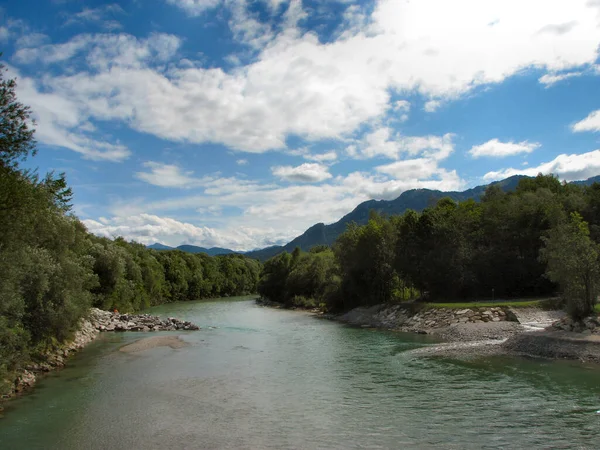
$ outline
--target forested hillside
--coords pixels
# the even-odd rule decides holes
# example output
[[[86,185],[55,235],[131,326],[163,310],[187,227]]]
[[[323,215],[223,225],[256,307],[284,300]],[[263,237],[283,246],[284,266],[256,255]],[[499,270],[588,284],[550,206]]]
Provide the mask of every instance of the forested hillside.
[[[120,238],[111,240],[91,235],[70,211],[71,192],[64,175],[48,174],[42,177],[21,167],[23,161],[35,155],[36,149],[30,109],[18,102],[15,93],[15,80],[5,79],[5,71],[0,70],[0,394],[4,383],[9,385],[11,372],[49,347],[67,339],[76,328],[80,318],[86,315],[90,306],[127,312],[166,302],[255,293],[261,266],[259,262],[239,255],[211,257],[202,253],[193,254],[176,251],[159,252]]]
[[[508,298],[551,295],[562,291],[574,316],[585,315],[591,311],[598,293],[600,222],[600,184],[585,186],[562,183],[552,176],[539,175],[535,178],[522,178],[514,192],[505,192],[498,186],[490,186],[478,203],[473,200],[459,202],[447,197],[420,213],[410,210],[402,215],[387,218],[373,212],[366,226],[351,225],[335,242],[332,249],[318,247],[307,253],[298,250],[276,256],[265,263],[258,289],[263,297],[290,305],[322,306],[333,311],[419,297],[446,301],[456,299]]]

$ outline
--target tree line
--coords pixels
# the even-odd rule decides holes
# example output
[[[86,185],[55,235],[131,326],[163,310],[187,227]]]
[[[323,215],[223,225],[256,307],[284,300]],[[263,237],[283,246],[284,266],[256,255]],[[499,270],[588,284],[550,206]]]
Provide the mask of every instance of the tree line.
[[[362,227],[352,223],[331,248],[321,247],[305,252],[284,253],[265,262],[258,289],[262,297],[291,306],[319,306],[331,310],[345,310],[355,307],[415,299],[444,301],[459,300],[563,295],[572,316],[578,318],[592,313],[598,293],[600,225],[600,183],[590,186],[562,183],[553,175],[541,175],[522,179],[514,192],[505,192],[495,185],[489,187],[480,202],[469,200],[460,203],[446,197],[420,213],[410,210],[399,216],[384,217],[372,212],[368,223]]]
[[[92,235],[72,213],[70,204],[72,193],[63,174],[50,173],[43,177],[21,167],[24,161],[35,154],[34,126],[29,108],[18,101],[15,92],[15,80],[5,78],[5,70],[0,67],[0,391],[10,383],[10,374],[30,359],[70,337],[91,306],[130,313],[160,303],[256,293],[261,266],[260,262],[238,255],[211,256],[173,251],[160,252],[148,249],[144,245],[119,238],[112,240]]]

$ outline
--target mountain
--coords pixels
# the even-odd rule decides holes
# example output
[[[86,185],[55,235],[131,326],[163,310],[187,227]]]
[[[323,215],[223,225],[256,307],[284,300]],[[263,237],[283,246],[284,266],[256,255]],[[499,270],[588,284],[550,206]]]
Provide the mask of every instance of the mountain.
[[[148,245],[147,248],[156,250],[160,251],[165,250],[172,250],[175,248],[158,243],[153,243],[155,244]]]
[[[464,201],[470,199],[479,200],[489,186],[496,185],[506,192],[515,190],[520,180],[528,177],[520,175],[516,175],[506,179],[488,184],[479,186],[463,191],[455,191],[445,192],[437,190],[423,189],[415,189],[406,191],[394,200],[371,200],[361,203],[351,212],[332,224],[317,223],[309,228],[302,234],[283,246],[274,246],[243,253],[246,256],[265,261],[284,251],[291,252],[298,246],[305,252],[318,245],[330,245],[334,243],[338,236],[346,230],[349,223],[354,222],[360,225],[367,224],[371,209],[389,216],[402,214],[409,209],[420,211],[434,205],[442,198],[449,197],[456,201]],[[207,249],[190,245],[180,245],[177,249],[193,253],[203,252],[211,255],[237,253],[229,249],[215,248]],[[581,181],[574,181],[573,184],[582,185],[590,185],[596,182],[600,182],[600,175]],[[173,248],[159,244],[153,244],[150,248],[161,250],[168,250]]]
[[[192,245],[181,245],[175,248],[158,243],[153,244],[148,246],[149,248],[161,251],[172,250],[178,250],[190,253],[204,253],[210,256],[222,255],[226,254],[237,253],[232,250],[224,248],[215,247],[209,248],[209,249]]]
[[[588,180],[577,181],[573,181],[572,184],[580,185],[585,186],[589,186],[593,184],[594,183],[600,183],[600,175],[593,177],[586,179]]]
[[[264,261],[284,251],[292,252],[297,246],[306,251],[317,245],[330,245],[346,230],[349,223],[354,222],[360,225],[367,224],[371,209],[389,216],[402,214],[409,209],[420,211],[436,204],[441,198],[449,197],[456,201],[464,201],[468,199],[479,200],[489,186],[496,185],[506,191],[514,190],[523,176],[518,175],[500,181],[459,192],[457,191],[445,192],[437,190],[423,189],[415,189],[406,191],[394,200],[371,200],[361,203],[351,212],[343,217],[339,221],[329,225],[321,223],[312,226],[303,233],[284,246],[278,246],[247,252],[246,256]]]

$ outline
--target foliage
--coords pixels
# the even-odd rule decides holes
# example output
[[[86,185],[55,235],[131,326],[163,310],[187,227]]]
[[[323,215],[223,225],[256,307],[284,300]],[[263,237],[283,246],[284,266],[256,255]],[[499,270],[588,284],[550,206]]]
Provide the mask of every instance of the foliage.
[[[177,251],[157,252],[142,245],[119,238],[112,240],[91,235],[80,221],[69,213],[72,193],[63,174],[49,173],[44,177],[20,168],[18,163],[36,152],[29,108],[16,101],[15,81],[2,79],[4,73],[0,68],[0,275],[0,387],[0,391],[10,385],[13,372],[50,346],[70,338],[80,319],[86,315],[90,306],[129,312],[166,302],[255,293],[261,268],[259,262],[237,255],[212,257],[202,254],[188,254]]]
[[[547,264],[547,277],[558,284],[562,291],[567,303],[567,310],[573,318],[580,319],[593,313],[599,292],[598,279],[600,275],[599,246],[591,239],[588,225],[577,212],[572,212],[570,219],[553,227],[543,239],[545,244],[540,256]]]
[[[27,156],[35,154],[35,142],[33,137],[34,131],[31,126],[32,125],[30,108],[17,101],[16,94],[16,81],[13,79],[5,79],[4,75],[6,71],[5,67],[0,64],[0,166],[5,167],[14,167],[20,161],[26,160]]]
[[[296,297],[324,302],[329,310],[418,299],[456,303],[439,303],[445,307],[466,307],[473,300],[552,297],[559,287],[570,300],[570,314],[579,315],[591,311],[596,295],[598,241],[600,241],[600,184],[587,187],[562,183],[553,176],[538,175],[534,178],[522,178],[514,192],[503,192],[499,186],[491,185],[478,203],[472,200],[457,202],[447,197],[419,213],[408,209],[403,215],[386,218],[373,213],[365,226],[350,225],[329,250],[321,246],[293,257],[287,253],[266,261],[259,285],[259,293],[271,300],[291,305]],[[334,255],[323,268],[316,270],[316,255]],[[547,302],[502,302],[498,305],[507,306],[546,305]],[[575,217],[577,222],[567,221],[566,217]]]
[[[281,302],[289,306],[313,308],[322,305],[326,308],[335,304],[340,285],[340,279],[338,275],[338,269],[334,254],[329,248],[322,248],[318,251],[302,252],[297,248],[292,255],[285,252],[267,261],[263,268],[258,286],[258,291],[263,297],[273,301]]]

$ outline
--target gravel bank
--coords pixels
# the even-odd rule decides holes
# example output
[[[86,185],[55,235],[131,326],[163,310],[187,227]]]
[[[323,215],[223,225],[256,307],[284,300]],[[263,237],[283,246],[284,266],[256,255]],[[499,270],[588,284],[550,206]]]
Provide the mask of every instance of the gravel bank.
[[[369,308],[357,308],[335,319],[354,325],[374,327],[434,335],[445,342],[409,351],[411,355],[459,358],[475,358],[483,356],[502,355],[529,356],[556,359],[567,359],[591,362],[600,362],[600,335],[593,335],[564,331],[556,331],[549,327],[554,323],[565,318],[564,311],[547,311],[535,308],[503,308],[502,312],[489,308],[491,315],[479,308],[449,311],[442,308],[415,313],[411,316],[410,312],[397,306],[380,305]]]
[[[429,334],[434,335],[447,342],[463,342],[486,341],[502,341],[516,334],[523,333],[524,328],[519,322],[489,322],[487,323],[472,323],[456,324],[448,327],[431,330]]]
[[[545,331],[537,332],[525,333],[512,337],[501,346],[506,353],[517,355],[531,356],[555,359],[564,359],[579,360],[583,362],[589,362],[600,363],[600,335],[585,335],[580,333],[561,331]]]

